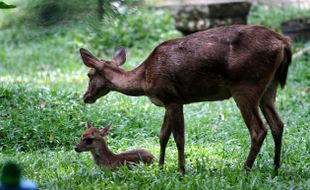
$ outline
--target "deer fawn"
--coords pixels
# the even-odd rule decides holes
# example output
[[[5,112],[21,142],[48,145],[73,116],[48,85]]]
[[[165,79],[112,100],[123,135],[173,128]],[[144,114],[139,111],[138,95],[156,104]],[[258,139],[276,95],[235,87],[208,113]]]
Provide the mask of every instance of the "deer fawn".
[[[118,154],[114,154],[108,147],[103,137],[104,137],[110,132],[111,125],[109,125],[104,128],[100,130],[94,127],[87,123],[87,130],[83,134],[81,138],[80,143],[74,147],[76,152],[90,151],[96,164],[103,167],[113,170],[124,164],[131,165],[141,162],[148,164],[148,165],[152,163],[155,157],[149,152],[145,150],[141,149],[134,150],[128,151]]]
[[[284,87],[292,54],[289,39],[262,26],[233,25],[231,26],[221,27],[199,32],[184,37],[166,41],[157,46],[143,63],[131,71],[126,71],[119,67],[125,63],[126,57],[125,50],[121,48],[114,53],[111,61],[100,60],[84,49],[80,49],[80,54],[85,65],[90,68],[88,89],[85,93],[83,98],[85,103],[93,103],[99,98],[111,91],[117,91],[127,95],[136,96],[147,95],[155,105],[165,107],[166,112],[160,134],[160,155],[159,166],[163,165],[164,161],[166,145],[172,132],[178,151],[178,163],[180,172],[184,174],[185,170],[184,147],[184,126],[183,105],[194,102],[223,100],[233,97],[239,109],[250,134],[251,140],[250,151],[245,163],[246,170],[251,168],[266,136],[267,130],[259,114],[259,107],[270,126],[275,145],[274,163],[276,171],[280,166],[280,159],[282,135],[284,126],[276,109],[275,103],[277,88],[280,85]]]

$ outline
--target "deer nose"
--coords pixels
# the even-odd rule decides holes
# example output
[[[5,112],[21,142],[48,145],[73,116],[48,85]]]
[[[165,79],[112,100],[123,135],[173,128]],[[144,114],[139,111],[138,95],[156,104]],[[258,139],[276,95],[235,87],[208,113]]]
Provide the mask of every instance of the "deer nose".
[[[88,93],[85,93],[83,97],[84,104],[85,103],[89,103],[90,101],[90,97]]]
[[[83,100],[85,104],[86,103],[90,104],[95,102],[97,100],[90,98],[92,97],[88,94],[86,94],[83,96]]]
[[[87,93],[86,91],[83,96],[83,100],[85,100],[89,95],[88,91]]]
[[[79,149],[77,145],[74,147],[74,150],[77,152],[79,152]]]

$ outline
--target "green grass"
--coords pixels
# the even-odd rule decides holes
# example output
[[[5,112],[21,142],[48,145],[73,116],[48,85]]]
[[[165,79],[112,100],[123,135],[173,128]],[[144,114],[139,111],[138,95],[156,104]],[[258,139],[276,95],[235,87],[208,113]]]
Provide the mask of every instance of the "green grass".
[[[81,97],[87,87],[87,69],[83,66],[77,50],[82,44],[106,58],[112,55],[99,52],[86,40],[81,42],[81,36],[87,35],[84,25],[80,24],[76,26],[63,29],[55,27],[40,31],[32,29],[8,28],[0,31],[0,41],[3,48],[0,55],[0,169],[6,160],[17,160],[23,168],[25,177],[34,180],[41,189],[209,189],[310,189],[310,137],[309,133],[310,109],[310,71],[309,67],[310,55],[306,54],[291,64],[286,88],[278,91],[277,103],[280,114],[285,124],[282,157],[282,166],[278,176],[274,175],[272,166],[274,147],[270,130],[252,171],[248,173],[243,170],[243,165],[249,150],[250,141],[248,132],[233,99],[219,102],[205,102],[186,105],[184,109],[186,126],[186,146],[185,150],[187,173],[182,179],[177,169],[177,150],[172,138],[168,143],[165,168],[159,171],[157,164],[150,166],[140,165],[130,170],[124,167],[114,172],[98,168],[92,160],[89,153],[78,154],[72,150],[78,142],[87,120],[100,127],[112,122],[113,126],[111,133],[107,138],[108,143],[113,151],[119,152],[135,148],[145,148],[159,157],[159,133],[165,109],[154,106],[146,97],[130,97],[117,93],[111,93],[92,105],[87,105],[82,102]],[[130,69],[141,63],[155,45],[169,36],[178,36],[176,31],[161,31],[163,37],[149,42],[137,41],[128,51],[128,60],[124,67]],[[306,43],[294,44],[294,50],[304,47]],[[171,21],[166,14],[163,24]],[[259,22],[252,17],[253,22]]]

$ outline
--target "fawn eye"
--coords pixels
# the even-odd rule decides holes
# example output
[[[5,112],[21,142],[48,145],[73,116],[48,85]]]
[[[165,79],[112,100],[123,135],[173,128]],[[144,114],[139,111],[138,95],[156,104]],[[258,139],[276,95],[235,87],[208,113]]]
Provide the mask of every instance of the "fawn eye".
[[[83,140],[86,145],[88,145],[92,144],[93,140],[93,138],[87,138]]]
[[[91,76],[89,72],[87,75],[90,79]]]

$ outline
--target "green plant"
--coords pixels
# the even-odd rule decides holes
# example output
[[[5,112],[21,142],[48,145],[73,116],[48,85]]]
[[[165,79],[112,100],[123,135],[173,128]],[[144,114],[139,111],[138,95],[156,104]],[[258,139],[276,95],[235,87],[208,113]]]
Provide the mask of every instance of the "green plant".
[[[139,49],[143,49],[153,47],[157,43],[180,35],[174,28],[173,19],[165,10],[144,9],[129,9],[125,12],[116,16],[113,14],[108,15],[107,13],[102,23],[95,20],[89,22],[89,26],[86,33],[78,34],[76,40],[81,45],[90,47],[100,52],[104,51],[106,53],[111,54],[117,48],[121,46],[126,47],[134,47]]]
[[[251,24],[258,24],[266,26],[273,29],[278,32],[280,32],[280,23],[284,21],[290,19],[304,17],[308,16],[310,13],[310,9],[300,9],[288,7],[275,7],[257,6],[253,6],[251,10],[248,18],[248,22]]]
[[[248,132],[233,100],[218,102],[205,102],[184,106],[186,127],[186,151],[187,173],[182,179],[177,173],[177,150],[172,139],[168,143],[166,157],[167,161],[163,170],[158,169],[157,163],[149,167],[141,165],[131,169],[124,167],[114,172],[96,167],[88,154],[77,154],[72,150],[78,141],[84,129],[85,122],[89,121],[99,127],[112,122],[113,129],[107,140],[113,151],[120,152],[135,148],[145,148],[158,157],[159,153],[159,136],[164,110],[151,104],[147,98],[128,97],[117,93],[112,93],[92,105],[85,105],[80,98],[87,86],[87,69],[82,64],[78,51],[79,47],[87,46],[96,51],[97,46],[80,37],[94,35],[90,27],[86,33],[85,28],[90,26],[79,23],[62,28],[50,27],[44,30],[15,27],[0,30],[0,42],[2,49],[0,53],[0,169],[7,160],[16,160],[22,167],[25,178],[34,180],[41,189],[239,189],[310,189],[310,156],[309,112],[310,102],[310,72],[309,68],[310,54],[305,54],[291,63],[287,84],[277,95],[278,109],[285,123],[282,166],[278,176],[273,175],[272,161],[274,146],[270,129],[258,158],[252,171],[248,173],[242,170],[243,162],[247,155],[250,142]],[[147,10],[142,10],[140,16],[146,18],[133,18],[149,24],[153,22],[159,27],[158,36],[151,41],[132,37],[137,40],[128,51],[127,69],[133,68],[149,54],[154,46],[162,40],[179,34],[173,28],[173,23],[167,11],[154,14],[152,9],[147,17]],[[307,43],[293,44],[294,51],[307,46]],[[270,18],[275,27],[280,22],[276,16]],[[149,35],[145,34],[125,33],[124,35]],[[144,32],[144,30],[127,29],[137,32]],[[266,22],[257,18],[256,23]],[[160,18],[169,18],[164,23]],[[108,34],[118,31],[110,29]],[[125,26],[134,28],[134,24]],[[264,11],[260,14],[271,14]],[[92,43],[97,43],[95,37]],[[114,42],[113,47],[119,46]]]
[[[27,29],[34,29],[32,28],[42,29],[44,27],[59,25],[64,25],[70,23],[75,23],[79,22],[87,15],[91,14],[95,14],[96,8],[96,0],[81,1],[77,0],[69,0],[71,1],[61,0],[56,1],[50,0],[29,0],[25,1],[21,0],[17,0],[16,3],[19,6],[11,11],[1,12],[0,15],[0,19],[2,18],[3,20],[0,27],[6,27],[6,28],[14,26],[17,27],[22,27],[27,26]]]
[[[14,5],[9,5],[2,1],[0,1],[0,9],[9,9],[16,8],[16,6]]]

